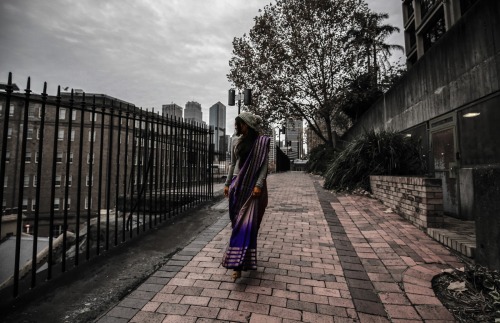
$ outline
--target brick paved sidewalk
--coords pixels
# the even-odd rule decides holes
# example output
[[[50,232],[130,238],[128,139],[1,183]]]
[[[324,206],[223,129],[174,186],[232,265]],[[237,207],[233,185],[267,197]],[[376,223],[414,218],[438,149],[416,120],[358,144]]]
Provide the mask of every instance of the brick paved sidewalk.
[[[270,202],[259,233],[258,253],[259,269],[253,272],[244,272],[242,278],[233,284],[230,277],[231,272],[219,265],[230,234],[229,219],[225,216],[177,254],[144,283],[97,321],[101,323],[110,322],[202,322],[217,321],[258,322],[436,322],[454,322],[453,316],[442,306],[431,288],[431,279],[444,268],[463,267],[461,263],[445,248],[396,214],[385,212],[386,207],[375,200],[358,196],[336,196],[322,189],[317,178],[297,172],[270,175],[268,179]]]

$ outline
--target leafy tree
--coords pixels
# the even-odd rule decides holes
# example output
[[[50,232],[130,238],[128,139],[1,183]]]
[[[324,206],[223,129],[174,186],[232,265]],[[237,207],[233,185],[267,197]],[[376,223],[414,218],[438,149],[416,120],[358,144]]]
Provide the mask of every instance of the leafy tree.
[[[331,146],[323,144],[313,148],[309,153],[308,161],[306,165],[306,171],[314,174],[318,174],[323,175],[326,171],[329,164],[333,161],[335,157],[335,153]]]
[[[362,0],[277,0],[275,4],[267,5],[255,19],[255,24],[247,35],[233,40],[233,56],[230,61],[230,71],[227,78],[238,88],[253,88],[253,104],[248,108],[259,114],[267,121],[279,122],[289,117],[296,117],[304,119],[310,128],[323,142],[331,147],[336,147],[335,140],[337,131],[346,129],[350,122],[343,106],[347,103],[354,79],[368,72],[366,61],[359,53],[365,51],[363,44],[356,36],[358,32],[365,31],[362,17],[368,17],[369,9]]]
[[[334,147],[334,130],[332,126],[340,117],[342,92],[348,84],[349,76],[358,68],[356,59],[357,49],[346,45],[345,38],[357,22],[354,13],[366,10],[366,5],[359,0],[277,0],[275,5],[267,5],[255,19],[255,24],[248,35],[233,40],[233,57],[230,61],[230,72],[227,77],[239,88],[254,88],[254,104],[250,108],[268,120],[279,121],[291,116],[303,118],[318,137],[330,146]],[[322,123],[326,131],[322,131]]]
[[[342,109],[343,113],[348,117],[352,123],[355,123],[359,117],[371,107],[382,95],[386,91],[401,78],[406,70],[406,67],[398,63],[393,63],[386,68],[384,73],[381,73],[381,77],[376,84],[374,74],[367,72],[352,79],[344,94]]]

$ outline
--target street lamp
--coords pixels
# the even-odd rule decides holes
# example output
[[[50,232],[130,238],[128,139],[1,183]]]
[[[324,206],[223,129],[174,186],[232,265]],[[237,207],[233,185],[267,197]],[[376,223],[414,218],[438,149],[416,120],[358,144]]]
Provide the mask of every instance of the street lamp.
[[[241,102],[243,99],[244,104],[247,105],[251,105],[252,103],[252,90],[250,89],[245,89],[242,95],[241,91],[236,97],[235,91],[234,89],[230,89],[228,93],[228,104],[229,106],[233,106],[235,105],[235,101],[237,98],[238,102],[238,114],[240,114],[241,106]]]

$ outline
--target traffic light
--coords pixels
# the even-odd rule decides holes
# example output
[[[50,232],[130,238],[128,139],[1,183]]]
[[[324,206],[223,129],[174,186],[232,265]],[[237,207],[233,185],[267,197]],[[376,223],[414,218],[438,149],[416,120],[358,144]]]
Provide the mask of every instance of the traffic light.
[[[247,105],[251,105],[252,103],[252,90],[250,89],[245,89],[244,92],[244,104]]]
[[[235,91],[234,89],[230,89],[228,95],[228,105],[230,106],[234,106],[235,104]]]

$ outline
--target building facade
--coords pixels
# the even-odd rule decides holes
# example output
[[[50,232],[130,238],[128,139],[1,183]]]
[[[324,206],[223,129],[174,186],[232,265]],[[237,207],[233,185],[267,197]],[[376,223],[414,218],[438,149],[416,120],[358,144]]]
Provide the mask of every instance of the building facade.
[[[226,141],[226,106],[219,101],[210,107],[209,112],[209,125],[214,131],[213,142],[215,151],[222,153],[226,153],[226,148],[228,143]]]
[[[477,0],[449,0],[445,1],[429,0],[403,0],[403,13],[405,40],[405,51],[407,58],[407,63],[410,67],[416,63],[419,58],[420,58],[468,11]]]
[[[2,208],[2,224],[5,216],[18,213],[20,196],[22,196],[23,231],[29,233],[34,224],[36,214],[40,236],[58,235],[64,230],[74,231],[77,223],[83,224],[87,218],[94,218],[99,215],[106,216],[118,209],[132,208],[120,201],[136,199],[142,194],[142,201],[152,191],[165,191],[167,181],[170,190],[176,189],[178,184],[194,180],[199,186],[207,177],[206,172],[208,161],[208,129],[188,124],[170,123],[169,119],[142,110],[127,102],[101,94],[86,94],[87,100],[81,95],[76,95],[71,106],[69,94],[62,93],[60,104],[53,95],[43,101],[40,95],[31,95],[28,104],[28,119],[24,120],[26,102],[23,96],[13,95],[10,99],[6,139],[0,131],[0,143],[5,143],[5,175],[3,179]],[[0,125],[4,125],[6,102],[3,93],[0,99]],[[2,230],[2,236],[16,233],[7,231],[7,225]],[[192,188],[189,194],[202,191]],[[25,167],[22,176],[20,164]],[[24,144],[26,153],[22,154]]]
[[[286,154],[290,160],[301,159],[304,157],[304,153],[303,138],[304,137],[303,130],[303,119],[288,119],[286,123],[285,141],[285,145],[282,149]]]
[[[203,123],[202,116],[202,109],[201,104],[197,103],[199,102],[190,101],[186,103],[184,111],[184,120],[187,122],[192,122],[201,124]]]
[[[500,269],[500,219],[498,211],[500,206],[500,182],[500,147],[498,143],[498,126],[500,122],[500,41],[498,25],[500,18],[500,1],[494,0],[460,1],[415,1],[403,1],[407,36],[414,38],[410,46],[408,70],[404,77],[388,91],[373,105],[343,137],[344,141],[351,141],[368,129],[397,131],[419,139],[423,156],[428,162],[428,176],[441,179],[443,195],[443,208],[446,215],[462,220],[475,221],[476,231],[476,260],[481,264]],[[434,38],[425,33],[430,30],[439,30]]]
[[[182,112],[182,107],[174,103],[170,103],[172,104],[168,104],[162,105],[162,115],[165,117],[173,117],[177,119],[181,119],[183,117]]]

